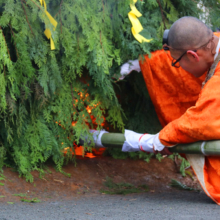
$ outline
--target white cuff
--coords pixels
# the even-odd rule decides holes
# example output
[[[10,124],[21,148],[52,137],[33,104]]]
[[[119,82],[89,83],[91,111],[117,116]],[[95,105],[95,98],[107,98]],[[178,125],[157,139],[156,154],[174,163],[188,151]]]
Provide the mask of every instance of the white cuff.
[[[144,134],[141,138],[140,136],[139,143],[139,147],[141,151],[143,151],[153,153],[153,144],[154,136],[156,135]]]
[[[162,144],[159,139],[159,133],[157,133],[154,138],[153,143],[155,152],[156,151],[162,151],[165,147],[166,146]]]
[[[93,138],[95,143],[95,147],[104,147],[102,144],[101,139],[103,134],[106,133],[110,133],[104,130],[99,131],[95,130],[89,130],[91,131],[89,132],[93,134]]]
[[[131,152],[142,151],[140,150],[147,152],[153,152],[153,140],[154,135],[146,134],[141,134],[134,132],[130,130],[125,130],[125,139],[126,139],[122,147],[122,151],[125,152]]]

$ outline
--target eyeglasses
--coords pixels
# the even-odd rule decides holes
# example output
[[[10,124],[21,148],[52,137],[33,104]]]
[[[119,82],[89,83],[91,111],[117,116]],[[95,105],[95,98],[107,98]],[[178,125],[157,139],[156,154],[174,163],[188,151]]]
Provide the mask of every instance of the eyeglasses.
[[[180,67],[180,63],[179,62],[182,58],[187,52],[186,50],[178,59],[173,59],[171,63],[172,66],[178,68]],[[197,52],[197,50],[192,50],[195,52]]]
[[[173,59],[171,63],[172,66],[178,68],[180,67],[180,63],[179,62],[187,52],[189,50],[187,50],[177,59]],[[198,49],[200,49],[205,46],[209,44],[208,43],[214,39],[213,35],[212,37],[208,42],[201,46],[196,49],[195,49],[191,51],[197,52]],[[166,51],[171,49],[176,50],[182,50],[180,49],[175,49],[169,46],[165,43],[163,46],[163,49]]]
[[[182,58],[187,52],[186,50],[178,59],[172,59],[171,65],[174,67],[179,68],[180,67],[180,63],[179,62]]]

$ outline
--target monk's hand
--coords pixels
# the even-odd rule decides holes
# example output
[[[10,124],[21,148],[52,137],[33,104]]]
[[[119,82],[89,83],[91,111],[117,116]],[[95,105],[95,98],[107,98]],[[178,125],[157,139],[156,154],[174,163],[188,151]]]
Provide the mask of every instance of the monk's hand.
[[[169,147],[166,146],[162,144],[159,138],[159,133],[157,133],[154,138],[153,143],[153,150],[155,154],[157,153],[161,153],[163,155],[171,155],[172,153],[170,152]]]
[[[172,154],[167,147],[160,142],[159,137],[159,133],[157,134],[146,134],[148,133],[143,134],[137,133],[130,130],[126,130],[125,128],[125,132],[124,137],[125,135],[125,141],[122,147],[122,151],[125,152],[134,152],[141,151],[151,153],[160,153],[164,155],[168,155]]]
[[[123,78],[134,70],[138,72],[142,71],[140,69],[139,61],[137,60],[130,60],[126,63],[124,63],[121,67],[120,73],[120,77],[119,80],[125,79]]]
[[[156,150],[155,150],[153,147],[154,151],[155,154],[159,153],[163,155],[170,155],[173,153],[171,152],[170,151],[168,147],[164,147],[164,149],[160,151]]]

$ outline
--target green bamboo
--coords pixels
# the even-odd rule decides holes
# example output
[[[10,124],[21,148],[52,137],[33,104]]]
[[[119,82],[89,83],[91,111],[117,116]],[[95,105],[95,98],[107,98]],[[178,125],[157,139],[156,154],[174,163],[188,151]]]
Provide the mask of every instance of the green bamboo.
[[[180,144],[170,149],[171,152],[183,153],[190,154],[203,154],[209,156],[211,156],[216,155],[216,156],[220,155],[220,140],[211,140],[205,142],[203,148],[202,145],[203,141],[196,142],[188,144]]]
[[[196,142],[188,144],[179,144],[174,147],[168,149],[172,152],[175,153],[195,154],[203,154],[209,156],[216,155],[216,156],[220,155],[220,140],[209,140],[211,141],[207,141],[202,145],[203,141]],[[122,146],[125,140],[125,138],[124,134],[120,133],[106,133],[102,135],[101,141],[103,146],[105,147],[109,147],[122,148]]]
[[[101,141],[103,145],[103,146],[108,147],[122,148],[122,146],[125,140],[125,138],[124,134],[120,133],[104,133],[102,136]]]
[[[195,154],[199,154],[203,153],[201,151],[201,147],[202,141],[198,141],[200,142],[196,142],[188,144],[179,144],[174,147],[169,148],[170,151],[174,153],[180,153]]]

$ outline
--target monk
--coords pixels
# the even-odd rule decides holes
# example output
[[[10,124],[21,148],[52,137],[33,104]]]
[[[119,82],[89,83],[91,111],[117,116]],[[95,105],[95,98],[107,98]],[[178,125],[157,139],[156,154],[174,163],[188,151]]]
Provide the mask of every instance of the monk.
[[[152,53],[152,57],[145,56],[145,60],[134,61],[130,61],[129,64],[124,64],[121,69],[122,79],[130,70],[142,71],[148,90],[156,111],[163,128],[160,132],[154,135],[145,135],[145,140],[140,150],[144,150],[153,147],[154,151],[160,152],[164,154],[170,154],[169,148],[182,143],[190,143],[203,140],[203,141],[220,139],[220,55],[219,51],[220,47],[220,43],[219,36],[200,20],[194,17],[187,16],[181,18],[175,22],[167,33],[167,38],[163,47],[165,51],[161,50]],[[220,158],[216,157],[192,156],[188,155],[187,158],[190,162],[206,194],[218,204],[220,204]],[[130,150],[122,149],[124,152]]]

